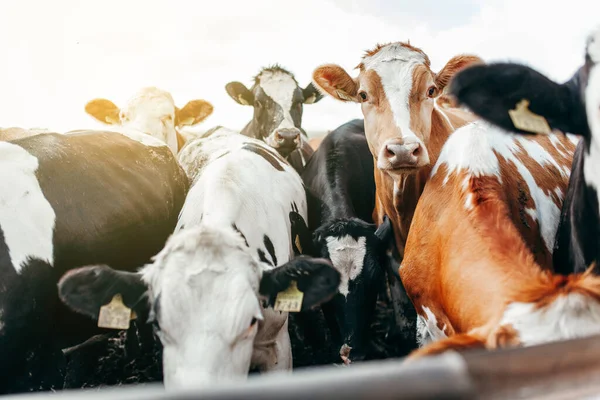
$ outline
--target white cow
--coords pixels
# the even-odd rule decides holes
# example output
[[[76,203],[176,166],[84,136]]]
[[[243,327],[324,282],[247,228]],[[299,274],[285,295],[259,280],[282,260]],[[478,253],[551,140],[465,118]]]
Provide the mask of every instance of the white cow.
[[[205,100],[191,100],[180,110],[175,104],[173,98],[169,92],[153,87],[146,87],[137,92],[134,96],[130,98],[125,107],[121,109],[109,100],[99,98],[89,101],[85,107],[85,111],[102,123],[118,126],[116,130],[127,133],[132,130],[142,132],[152,136],[166,143],[175,155],[182,147],[186,139],[177,131],[185,126],[192,126],[204,121],[213,111],[213,106]]]
[[[105,266],[84,267],[63,277],[59,285],[61,299],[75,310],[96,317],[101,304],[107,304],[118,289],[127,303],[140,314],[149,306],[164,348],[163,355],[164,382],[167,388],[201,386],[219,382],[245,379],[251,366],[263,371],[292,369],[292,358],[287,323],[287,314],[271,309],[278,292],[287,289],[293,279],[304,294],[302,306],[303,311],[325,301],[336,293],[340,280],[339,274],[327,260],[302,257],[293,259],[290,213],[294,211],[306,218],[306,198],[300,177],[274,150],[262,142],[223,128],[217,128],[205,136],[188,142],[179,155],[179,160],[191,179],[192,183],[175,232],[153,262],[134,274],[115,271]],[[137,302],[147,292],[150,302]]]

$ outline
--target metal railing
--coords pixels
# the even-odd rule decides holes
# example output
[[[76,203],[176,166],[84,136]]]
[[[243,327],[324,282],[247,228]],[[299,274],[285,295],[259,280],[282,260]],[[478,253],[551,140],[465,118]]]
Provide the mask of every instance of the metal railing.
[[[330,366],[301,369],[288,374],[275,373],[249,378],[247,382],[225,385],[218,385],[198,391],[182,392],[168,392],[160,385],[131,386],[90,390],[70,390],[53,393],[41,393],[7,396],[1,398],[20,400],[48,399],[61,400],[126,400],[137,399],[160,400],[209,399],[311,399],[461,399],[544,399],[551,400],[600,398],[600,336],[529,347],[494,351],[471,351],[460,354],[448,353],[407,363],[401,359],[367,362],[345,367]]]

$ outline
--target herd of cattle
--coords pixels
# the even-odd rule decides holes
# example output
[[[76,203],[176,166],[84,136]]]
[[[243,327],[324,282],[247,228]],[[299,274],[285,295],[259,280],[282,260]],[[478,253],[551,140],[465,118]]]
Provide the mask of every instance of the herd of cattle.
[[[375,47],[363,55],[354,79],[340,65],[323,65],[315,69],[312,82],[302,89],[291,73],[278,66],[262,69],[250,89],[238,81],[227,84],[226,91],[238,104],[254,107],[254,118],[240,133],[218,126],[197,137],[185,137],[180,128],[198,124],[212,113],[212,104],[196,99],[179,109],[166,91],[144,88],[123,109],[103,98],[87,103],[85,112],[113,127],[108,131],[84,130],[59,133],[12,128],[0,132],[0,393],[63,389],[68,367],[65,351],[110,330],[98,327],[101,310],[120,296],[134,329],[151,328],[161,348],[162,377],[167,388],[191,387],[245,379],[251,371],[263,372],[293,369],[293,344],[299,340],[332,357],[321,362],[349,364],[372,358],[373,321],[385,297],[394,317],[394,329],[406,334],[408,360],[449,350],[530,345],[600,333],[599,205],[600,165],[600,28],[587,38],[584,65],[564,84],[555,83],[529,67],[507,63],[486,64],[476,56],[458,55],[435,73],[426,54],[410,44],[397,42]],[[318,140],[309,140],[301,125],[303,105],[317,103],[325,94],[344,102],[359,102],[365,119],[349,121]],[[275,306],[279,295],[294,293],[290,288],[303,292],[297,312],[283,312]],[[539,122],[534,130],[512,118],[518,104],[530,106],[524,115]],[[326,332],[316,329],[319,315]]]

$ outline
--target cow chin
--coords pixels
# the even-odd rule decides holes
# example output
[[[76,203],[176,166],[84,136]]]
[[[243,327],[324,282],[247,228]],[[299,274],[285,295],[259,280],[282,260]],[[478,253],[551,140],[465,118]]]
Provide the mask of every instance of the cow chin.
[[[192,345],[181,348],[170,345],[163,346],[163,371],[165,388],[169,390],[188,389],[194,389],[206,387],[217,384],[237,382],[246,380],[252,354],[252,340],[248,340],[233,347],[229,346],[219,338],[207,337],[199,337],[194,340]]]

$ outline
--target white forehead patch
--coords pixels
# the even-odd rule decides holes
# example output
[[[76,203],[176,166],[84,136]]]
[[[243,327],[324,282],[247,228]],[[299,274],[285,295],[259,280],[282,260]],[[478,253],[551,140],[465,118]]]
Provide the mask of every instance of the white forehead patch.
[[[363,58],[363,63],[366,69],[375,71],[379,76],[385,93],[392,111],[395,123],[404,138],[413,137],[420,141],[417,136],[410,128],[410,112],[409,97],[412,90],[413,82],[413,72],[416,66],[420,64],[424,64],[426,60],[425,56],[420,52],[415,51],[399,44],[395,43],[382,48],[372,56]]]
[[[0,142],[0,205],[0,223],[9,252],[11,261],[18,274],[21,270],[23,264],[30,257],[38,258],[53,265],[53,235],[56,216],[52,207],[44,195],[37,179],[36,174],[39,164],[37,158],[30,154],[24,149],[17,145],[6,142]]]
[[[329,256],[334,266],[341,274],[341,281],[339,287],[339,292],[345,296],[349,294],[349,282],[357,278],[362,271],[364,259],[366,252],[366,237],[359,237],[357,241],[351,235],[346,235],[338,238],[334,237],[327,237],[326,239]]]
[[[170,93],[155,87],[148,87],[142,89],[129,99],[126,106],[122,109],[122,113],[127,117],[127,120],[121,122],[124,129],[134,129],[158,139],[169,146],[175,155],[177,152],[177,138],[174,123],[176,110],[174,101]],[[155,145],[151,143],[145,143],[143,144]],[[127,135],[136,140],[132,135]]]
[[[278,71],[276,72],[266,71],[260,74],[259,85],[268,96],[275,102],[280,105],[285,112],[289,112],[292,106],[293,96],[296,89],[297,85],[293,78],[287,73]]]

